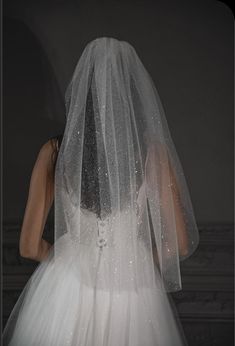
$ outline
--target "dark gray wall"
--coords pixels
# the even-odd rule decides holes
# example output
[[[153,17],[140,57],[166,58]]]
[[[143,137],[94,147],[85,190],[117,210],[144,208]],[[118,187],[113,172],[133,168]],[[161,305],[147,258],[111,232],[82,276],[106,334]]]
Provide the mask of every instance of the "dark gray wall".
[[[6,85],[4,114],[5,122],[5,156],[4,160],[6,177],[4,181],[5,191],[4,219],[8,220],[22,218],[23,206],[25,202],[30,171],[40,145],[51,135],[56,134],[63,126],[56,121],[46,119],[45,104],[49,100],[41,97],[53,75],[60,93],[52,93],[53,103],[57,105],[57,111],[51,112],[54,117],[63,118],[63,93],[77,61],[87,43],[94,38],[101,36],[111,36],[128,41],[134,46],[141,59],[153,78],[162,100],[173,139],[183,166],[191,195],[197,222],[233,222],[233,16],[231,11],[224,3],[217,1],[104,1],[94,4],[88,1],[79,3],[67,1],[51,2],[38,1],[22,2],[8,1],[5,10],[6,16],[21,20],[34,35],[28,40],[29,33],[24,29],[19,40],[19,32],[11,21],[12,32],[5,43],[7,56],[4,63]],[[50,78],[41,78],[40,55],[45,55],[51,70]],[[32,97],[25,91],[31,88]],[[17,75],[17,88],[14,87]]]

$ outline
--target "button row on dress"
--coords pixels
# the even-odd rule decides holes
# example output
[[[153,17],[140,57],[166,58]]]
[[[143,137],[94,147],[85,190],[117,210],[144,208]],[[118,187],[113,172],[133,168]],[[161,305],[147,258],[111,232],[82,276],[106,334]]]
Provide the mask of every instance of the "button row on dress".
[[[98,230],[97,245],[98,247],[102,248],[107,245],[107,238],[105,238],[106,232],[109,225],[109,219],[104,219],[106,220],[97,220]]]
[[[138,216],[139,214],[139,206],[138,202],[134,202],[135,210],[136,215]]]

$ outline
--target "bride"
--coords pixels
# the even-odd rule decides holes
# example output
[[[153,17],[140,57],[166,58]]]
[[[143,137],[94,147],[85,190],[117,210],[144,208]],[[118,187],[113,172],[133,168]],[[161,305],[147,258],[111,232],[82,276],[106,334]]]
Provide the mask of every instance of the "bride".
[[[195,251],[199,242],[199,235],[184,174],[170,134],[162,105],[154,84],[133,47],[127,42],[103,36],[88,43],[77,64],[65,94],[66,112],[66,125],[63,134],[49,140],[42,146],[34,166],[30,183],[29,194],[22,227],[19,247],[21,256],[40,262],[25,287],[13,309],[3,332],[3,344],[14,346],[169,346],[188,345],[175,307],[168,293],[182,290],[180,263]],[[53,202],[55,213],[55,240],[52,246],[42,236],[48,214]]]

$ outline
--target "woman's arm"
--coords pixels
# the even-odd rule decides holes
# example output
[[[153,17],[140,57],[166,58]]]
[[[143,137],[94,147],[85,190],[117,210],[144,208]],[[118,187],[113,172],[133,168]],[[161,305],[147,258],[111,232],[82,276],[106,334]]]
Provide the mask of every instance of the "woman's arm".
[[[168,157],[166,148],[164,148],[159,144],[157,149],[154,144],[150,144],[148,150],[149,160],[147,170],[147,178],[151,187],[159,180],[158,175],[160,176],[161,185],[160,194],[161,203],[163,216],[166,223],[172,218],[172,209],[168,207],[171,202],[171,195],[172,197],[173,206],[175,217],[175,221],[179,248],[179,252],[181,256],[187,255],[188,251],[188,241],[187,230],[185,220],[183,214],[183,208],[181,204],[179,187],[177,183],[175,174]],[[171,193],[169,193],[169,188],[171,189]],[[158,164],[159,168],[156,167]],[[167,227],[171,227],[170,225]],[[156,257],[157,260],[157,254]]]
[[[45,143],[40,150],[32,172],[28,196],[20,237],[19,250],[21,256],[32,259],[36,261],[41,261],[47,257],[51,244],[42,238],[44,228],[48,214],[54,199],[54,168],[53,153],[56,148],[56,139],[52,139]]]
[[[171,215],[172,211],[169,207],[171,200],[170,195],[172,196],[173,208],[174,209],[175,223],[177,235],[179,250],[179,255],[183,256],[187,255],[188,251],[188,242],[187,229],[183,213],[183,207],[181,203],[179,187],[176,178],[173,168],[168,157],[167,150],[165,149],[161,151],[161,159],[162,163],[161,168],[161,198],[163,214],[165,219],[166,224],[171,218],[173,216]],[[168,192],[170,187],[171,193]],[[171,227],[170,225],[167,227]]]
[[[178,185],[176,179],[175,174],[171,165],[169,163],[171,186],[173,199],[175,216],[176,227],[179,246],[180,255],[184,256],[187,255],[188,251],[188,241],[187,230],[185,220],[183,214],[183,209],[180,198],[180,193]],[[164,205],[164,200],[163,203]]]

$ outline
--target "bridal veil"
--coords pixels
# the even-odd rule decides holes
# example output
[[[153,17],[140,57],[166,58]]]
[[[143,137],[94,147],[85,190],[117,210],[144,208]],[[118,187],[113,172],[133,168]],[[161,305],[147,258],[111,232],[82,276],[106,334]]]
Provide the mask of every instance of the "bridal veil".
[[[152,79],[140,60],[134,48],[128,42],[106,37],[102,37],[89,42],[86,46],[77,64],[65,94],[66,110],[66,124],[55,170],[55,256],[59,258],[63,250],[60,240],[66,235],[69,239],[72,253],[75,254],[77,274],[81,281],[86,277],[85,283],[97,288],[113,291],[151,289],[163,289],[168,292],[182,290],[180,263],[191,255],[199,244],[199,234],[184,173],[171,137],[162,105],[159,96]],[[89,275],[82,272],[81,267],[80,246],[86,246],[90,250],[92,245],[105,260],[105,270],[107,275],[103,275],[98,263],[91,262],[91,268]],[[161,283],[157,282],[156,271],[161,275]],[[91,223],[86,220],[93,220],[96,227],[90,227]]]

